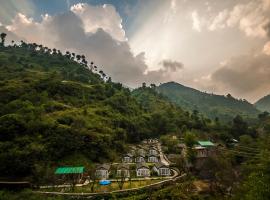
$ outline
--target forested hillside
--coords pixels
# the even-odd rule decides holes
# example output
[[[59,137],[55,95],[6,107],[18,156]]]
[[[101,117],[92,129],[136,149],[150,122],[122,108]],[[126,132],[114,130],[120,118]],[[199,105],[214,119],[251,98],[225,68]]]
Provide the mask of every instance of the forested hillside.
[[[183,129],[207,129],[207,123],[199,118],[193,118],[186,112],[171,103],[166,101],[151,88],[142,88],[137,90],[141,92],[132,96],[130,90],[125,88],[119,83],[115,83],[92,63],[88,63],[83,55],[77,55],[69,52],[63,53],[55,49],[50,49],[41,45],[23,43],[19,45],[1,46],[0,51],[0,133],[0,163],[6,163],[0,165],[1,176],[11,176],[22,177],[41,172],[47,166],[52,166],[60,164],[68,164],[90,162],[111,161],[117,158],[118,152],[124,152],[127,143],[136,143],[145,138],[153,137],[172,132],[179,132]],[[143,95],[147,103],[140,100]]]
[[[187,109],[190,111],[197,110],[214,120],[217,117],[222,120],[229,121],[236,115],[240,115],[245,118],[255,118],[259,112],[254,106],[245,100],[239,100],[234,98],[230,95],[225,96],[205,93],[182,85],[174,82],[168,82],[161,85],[157,87],[157,91],[166,96],[170,100],[178,105]]]
[[[258,100],[255,104],[255,105],[257,108],[258,109],[261,111],[266,111],[270,112],[270,95],[268,95]]]

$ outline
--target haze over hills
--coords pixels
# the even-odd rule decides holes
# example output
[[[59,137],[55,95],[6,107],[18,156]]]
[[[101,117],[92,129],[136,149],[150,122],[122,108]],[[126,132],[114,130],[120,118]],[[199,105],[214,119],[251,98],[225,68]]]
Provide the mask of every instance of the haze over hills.
[[[261,111],[266,111],[270,112],[270,95],[268,95],[260,99],[253,105],[257,106],[255,107]]]
[[[186,109],[190,111],[197,110],[203,114],[213,119],[217,117],[223,120],[227,121],[231,119],[236,115],[240,115],[246,118],[252,118],[257,116],[259,112],[252,104],[245,100],[234,99],[231,95],[224,96],[220,95],[206,93],[192,88],[190,88],[175,82],[169,82],[160,85],[156,88],[160,93],[166,96],[169,100]]]

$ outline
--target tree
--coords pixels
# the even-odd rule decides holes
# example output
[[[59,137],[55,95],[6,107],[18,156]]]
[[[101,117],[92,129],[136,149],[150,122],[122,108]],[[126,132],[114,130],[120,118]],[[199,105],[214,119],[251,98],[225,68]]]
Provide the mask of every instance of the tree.
[[[117,182],[120,190],[122,190],[126,179],[128,176],[125,170],[120,170],[120,174],[117,174],[116,178],[117,176]]]
[[[150,87],[154,89],[155,87],[156,89],[156,85],[152,83],[151,85],[150,83]]]
[[[4,46],[5,40],[5,39],[7,35],[6,33],[2,33],[0,34],[1,40],[1,46]]]
[[[239,136],[243,135],[248,134],[248,125],[243,119],[240,115],[237,115],[233,120],[233,124],[231,129],[231,133],[234,137],[239,138]]]
[[[196,153],[194,149],[193,148],[193,147],[196,143],[195,136],[191,132],[187,132],[185,135],[184,140],[185,144],[187,147],[186,157],[189,162],[193,165],[195,164],[196,158]]]
[[[194,134],[190,132],[188,132],[185,134],[184,141],[184,142],[188,148],[192,148],[196,143],[196,140]]]
[[[261,121],[262,121],[266,120],[269,116],[269,112],[265,111],[265,112],[259,114],[258,117]]]
[[[88,170],[89,179],[89,183],[91,190],[91,192],[94,192],[96,184],[97,184],[98,180],[98,178],[96,174],[96,170],[95,167],[91,166],[93,167],[89,167]]]
[[[144,81],[142,84],[142,88],[146,88],[146,83]]]

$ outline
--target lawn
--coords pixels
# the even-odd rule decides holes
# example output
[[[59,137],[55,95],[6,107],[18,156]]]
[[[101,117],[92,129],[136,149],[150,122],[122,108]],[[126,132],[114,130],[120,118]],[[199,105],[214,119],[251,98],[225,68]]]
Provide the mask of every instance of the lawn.
[[[68,188],[57,188],[41,189],[41,191],[53,192],[66,192],[87,193],[91,193],[91,184],[81,187],[76,187],[74,191],[71,191],[71,189],[67,187]],[[123,189],[130,189],[144,186],[148,185],[162,181],[163,180],[142,180],[140,181],[126,181],[124,184]],[[113,191],[118,190],[120,189],[118,183],[116,182],[112,182],[111,184],[106,186],[102,186],[97,183],[96,182],[94,192],[109,192]]]

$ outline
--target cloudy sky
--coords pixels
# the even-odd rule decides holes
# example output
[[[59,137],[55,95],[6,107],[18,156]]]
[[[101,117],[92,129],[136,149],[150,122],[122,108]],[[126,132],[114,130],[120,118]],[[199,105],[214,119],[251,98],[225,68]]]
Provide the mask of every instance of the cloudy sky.
[[[49,47],[55,47],[64,51],[68,50],[86,55],[87,59],[94,62],[116,81],[119,81],[130,87],[139,86],[143,82],[160,84],[164,82],[173,81],[204,91],[222,94],[230,93],[235,97],[244,98],[252,102],[265,95],[270,94],[270,0],[135,0],[23,0],[0,0],[0,31],[8,33],[8,39],[23,40],[30,42],[40,43]]]

